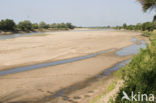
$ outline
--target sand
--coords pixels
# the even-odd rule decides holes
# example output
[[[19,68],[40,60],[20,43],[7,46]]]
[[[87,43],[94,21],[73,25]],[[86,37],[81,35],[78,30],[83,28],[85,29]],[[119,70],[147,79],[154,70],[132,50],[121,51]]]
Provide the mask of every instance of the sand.
[[[43,103],[60,103],[59,99],[52,102],[54,98],[49,98],[62,88],[66,88],[70,86],[83,81],[87,81],[90,78],[100,73],[106,69],[112,66],[121,61],[126,60],[132,56],[120,57],[114,54],[116,50],[120,49],[127,46],[132,45],[131,39],[140,35],[141,34],[133,32],[117,31],[86,31],[78,32],[74,32],[62,32],[48,33],[49,35],[22,37],[13,39],[3,40],[0,41],[1,46],[0,47],[0,63],[1,70],[13,67],[43,62],[48,61],[52,61],[80,56],[86,55],[92,53],[103,50],[114,49],[108,53],[105,53],[92,58],[70,63],[49,67],[13,74],[0,77],[0,102],[6,103],[10,102],[39,103],[39,102]],[[73,102],[66,101],[61,99],[61,103],[71,103]],[[83,103],[82,101],[78,103]]]
[[[117,49],[133,44],[130,41],[131,38],[139,34],[132,32],[127,32],[107,31],[91,31],[85,32],[87,31],[81,32],[63,32],[47,33],[51,35],[21,37],[13,39],[4,40],[0,40],[0,70],[6,69],[22,65],[34,64],[36,63],[48,61],[54,61],[62,59],[69,58],[86,55],[90,53],[92,53],[103,50],[115,48]]]

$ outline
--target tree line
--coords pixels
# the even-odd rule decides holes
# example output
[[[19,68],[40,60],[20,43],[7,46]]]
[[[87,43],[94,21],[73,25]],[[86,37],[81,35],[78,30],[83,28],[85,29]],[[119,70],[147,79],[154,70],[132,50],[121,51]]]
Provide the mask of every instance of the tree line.
[[[154,31],[152,30],[156,29],[156,21],[151,22],[139,23],[135,25],[128,25],[125,23],[121,26],[117,26],[113,28],[118,29],[132,30],[146,31]]]
[[[22,21],[17,24],[12,20],[10,19],[4,19],[6,20],[1,20],[0,23],[0,31],[32,31],[36,29],[73,29],[76,27],[70,23],[59,23],[47,24],[44,22],[43,21],[39,23],[32,23],[31,21],[27,20]]]

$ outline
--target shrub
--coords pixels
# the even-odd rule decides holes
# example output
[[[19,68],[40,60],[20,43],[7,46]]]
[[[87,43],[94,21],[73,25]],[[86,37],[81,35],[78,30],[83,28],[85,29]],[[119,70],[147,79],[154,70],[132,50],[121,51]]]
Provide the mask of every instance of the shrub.
[[[121,70],[122,72],[122,77],[125,82],[125,83],[124,87],[121,88],[119,92],[117,97],[116,98],[116,103],[134,103],[126,100],[121,101],[122,96],[122,91],[124,91],[129,95],[131,95],[131,91],[135,92],[136,93],[140,92],[142,94],[156,94],[156,40],[154,40],[156,39],[152,40],[151,45],[148,46],[145,50],[141,50],[141,51],[138,55],[134,57],[130,63]],[[138,102],[141,103],[146,103],[144,102]]]
[[[15,30],[16,25],[14,21],[9,19],[5,19],[7,20],[1,20],[0,23],[0,30],[8,31],[12,31]]]
[[[19,22],[18,26],[17,26],[19,30],[25,31],[29,31],[33,29],[32,27],[32,23],[30,21],[26,20],[25,21]]]

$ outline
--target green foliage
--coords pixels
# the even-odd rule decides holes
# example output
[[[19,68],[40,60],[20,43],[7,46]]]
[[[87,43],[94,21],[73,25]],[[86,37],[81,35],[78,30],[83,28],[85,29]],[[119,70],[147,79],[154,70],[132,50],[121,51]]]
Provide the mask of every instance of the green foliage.
[[[123,97],[122,91],[124,91],[129,95],[131,95],[131,91],[133,91],[135,93],[141,92],[139,93],[144,94],[155,94],[156,96],[156,39],[154,39],[151,41],[151,45],[148,46],[145,50],[141,50],[141,52],[133,58],[131,62],[120,71],[122,75],[122,77],[125,82],[125,84],[123,88],[121,88],[119,92],[117,97],[116,98],[116,102],[114,103],[134,103],[126,100],[121,101],[122,95]],[[141,103],[146,103],[144,102],[138,102]]]
[[[117,83],[117,81],[113,81],[108,87],[107,86],[106,93],[112,92],[110,91],[114,90],[115,87]]]
[[[148,30],[149,31],[153,31],[154,30],[154,26],[152,22],[145,22],[144,24],[143,22],[142,29],[144,31]]]
[[[139,23],[135,25],[131,25],[123,24],[123,26],[118,26],[114,28],[119,29],[133,30],[146,31],[154,31],[152,30],[156,29],[156,22],[146,22],[142,24],[140,23]]]
[[[19,22],[19,24],[17,26],[19,30],[24,31],[31,31],[32,29],[32,23],[30,21],[27,20]]]
[[[153,34],[153,32],[149,32],[145,31],[142,33],[142,36],[149,37]]]
[[[149,9],[152,9],[156,7],[156,0],[136,0],[138,1],[142,4],[143,10],[146,11]]]
[[[15,31],[13,30],[20,31],[31,31],[35,29],[47,29],[51,28],[49,29],[59,30],[60,28],[60,30],[64,29],[63,30],[69,29],[73,29],[76,27],[74,26],[70,23],[57,23],[57,24],[55,23],[51,24],[47,24],[44,22],[43,21],[38,24],[37,23],[33,23],[33,24],[29,21],[27,20],[19,22],[17,26],[14,21],[9,19],[5,19],[7,20],[1,20],[0,23],[0,30],[3,31]]]
[[[41,28],[48,29],[49,28],[49,24],[46,24],[46,23],[42,21],[42,22],[39,23],[39,28],[40,28],[43,29]]]
[[[32,24],[32,28],[34,29],[38,29],[39,27],[37,23],[33,23],[35,24]]]
[[[0,23],[0,30],[8,31],[12,31],[16,29],[15,28],[16,25],[14,21],[9,19],[5,19],[7,20],[1,20]]]
[[[63,28],[70,29],[74,29],[76,27],[74,26],[70,23],[57,23],[59,24],[54,23],[49,26],[52,28],[61,28],[59,29]]]
[[[125,29],[127,28],[127,24],[125,22],[123,25],[124,30]]]
[[[72,29],[76,28],[70,23],[66,23],[67,28]]]

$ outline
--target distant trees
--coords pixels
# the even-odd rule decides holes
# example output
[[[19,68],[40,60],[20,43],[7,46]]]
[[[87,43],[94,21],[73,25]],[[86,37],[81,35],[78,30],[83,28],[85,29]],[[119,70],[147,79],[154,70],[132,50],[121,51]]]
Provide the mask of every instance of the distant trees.
[[[127,24],[125,22],[123,25],[124,30],[125,29],[127,28]]]
[[[39,23],[39,28],[42,29],[43,28],[44,29],[48,29],[49,28],[49,24],[46,24],[46,23],[42,21],[42,22]]]
[[[31,31],[32,29],[32,23],[30,21],[27,20],[19,22],[19,24],[17,26],[18,29],[24,31]]]
[[[0,23],[0,30],[7,31],[11,31],[15,30],[16,25],[14,21],[9,19],[5,19],[7,20],[1,20]]]
[[[119,29],[133,30],[147,31],[154,31],[152,30],[156,29],[156,22],[147,22],[143,23],[139,23],[135,25],[128,25],[124,23],[123,26],[117,26],[114,28]]]
[[[40,26],[36,23],[32,24],[32,26],[33,29],[38,29],[39,27]]]
[[[19,22],[16,26],[16,24],[13,20],[8,19],[4,20],[1,20],[0,23],[0,31],[32,31],[36,29],[56,29],[54,30],[62,29],[73,29],[76,27],[74,26],[70,23],[59,23],[47,24],[44,22],[43,21],[38,24],[39,23],[31,23],[31,21],[27,20]]]
[[[70,29],[74,29],[76,27],[74,26],[70,23],[54,23],[49,26],[52,28],[59,28],[62,29],[60,28]]]

